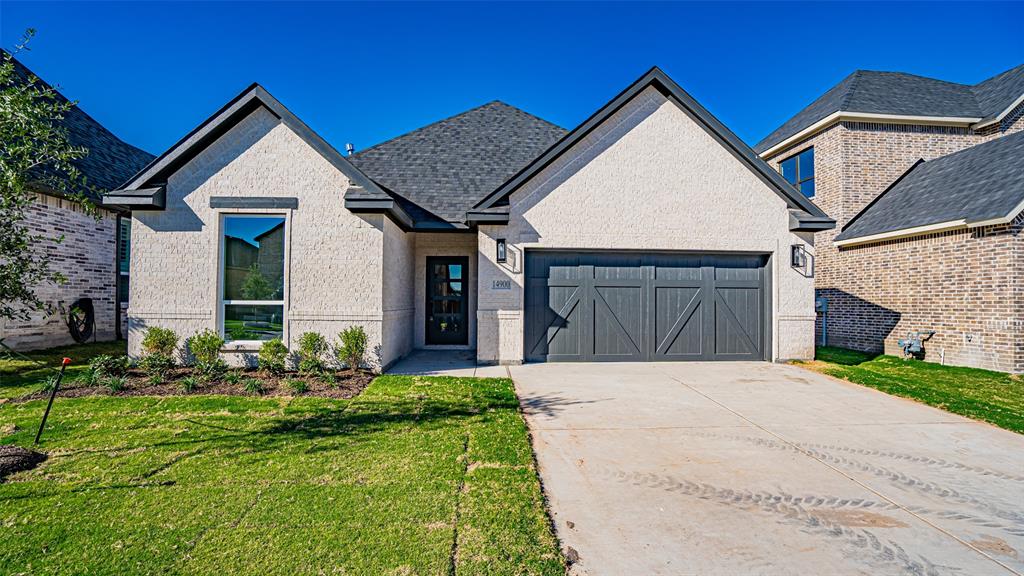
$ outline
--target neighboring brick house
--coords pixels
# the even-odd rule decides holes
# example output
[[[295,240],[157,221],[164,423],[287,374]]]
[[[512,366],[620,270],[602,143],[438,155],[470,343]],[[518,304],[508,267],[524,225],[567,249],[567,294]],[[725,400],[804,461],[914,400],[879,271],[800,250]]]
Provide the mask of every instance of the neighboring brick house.
[[[313,330],[331,339],[352,324],[366,328],[374,368],[385,367],[415,348],[475,350],[479,362],[690,360],[774,360],[812,357],[814,348],[813,282],[804,255],[814,255],[813,233],[835,223],[656,67],[636,81],[571,132],[503,103],[494,101],[346,157],[340,154],[257,84],[249,87],[104,200],[132,210],[131,305],[129,309],[129,353],[138,356],[143,333],[150,325],[172,328],[183,338],[209,328],[226,336],[225,358],[246,363],[266,339],[279,338],[293,348],[302,333]],[[245,288],[263,280],[239,269],[255,261],[270,290]]]
[[[99,218],[86,214],[80,205],[43,189],[37,189],[36,201],[29,209],[26,224],[34,234],[52,237],[63,235],[65,239],[59,244],[47,244],[42,248],[49,253],[53,268],[67,276],[67,283],[59,286],[46,284],[36,288],[36,293],[57,311],[51,314],[35,312],[28,321],[0,321],[0,339],[6,345],[19,350],[38,349],[74,343],[64,319],[70,306],[82,297],[92,299],[95,316],[94,340],[111,340],[124,336],[126,324],[125,314],[128,282],[130,219],[121,217],[128,212],[118,209],[98,208]],[[76,105],[66,115],[62,122],[73,145],[86,148],[89,154],[75,162],[89,185],[101,191],[114,189],[153,159],[152,155],[120,140]],[[12,57],[17,77],[26,79],[33,75],[23,64],[6,52],[0,52],[2,58]],[[89,190],[86,195],[98,206],[101,201],[101,192]]]
[[[816,293],[827,300],[827,314],[819,315],[818,337],[821,342],[824,317],[828,344],[867,351],[898,353],[897,340],[910,332],[935,330],[936,334],[926,342],[925,360],[1024,373],[1024,199],[1024,117],[1024,64],[972,86],[899,73],[855,71],[755,146],[755,150],[837,221],[837,228],[816,234]]]

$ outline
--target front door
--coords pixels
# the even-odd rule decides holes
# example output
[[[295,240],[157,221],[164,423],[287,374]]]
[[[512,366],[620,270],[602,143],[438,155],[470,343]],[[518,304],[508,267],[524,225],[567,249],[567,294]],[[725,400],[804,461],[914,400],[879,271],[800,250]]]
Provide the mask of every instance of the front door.
[[[427,257],[426,316],[426,345],[464,345],[468,343],[468,297],[468,257]]]

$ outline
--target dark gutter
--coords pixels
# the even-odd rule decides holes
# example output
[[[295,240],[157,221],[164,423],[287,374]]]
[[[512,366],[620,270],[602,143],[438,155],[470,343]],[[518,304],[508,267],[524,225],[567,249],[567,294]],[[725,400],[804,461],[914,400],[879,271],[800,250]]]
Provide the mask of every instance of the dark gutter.
[[[345,199],[344,204],[347,209],[354,213],[382,213],[388,216],[405,231],[411,231],[414,227],[414,222],[407,212],[392,199]]]
[[[816,232],[834,229],[836,225],[835,220],[829,217],[813,216],[805,212],[797,210],[790,210],[789,222],[790,226],[790,231],[797,232]]]

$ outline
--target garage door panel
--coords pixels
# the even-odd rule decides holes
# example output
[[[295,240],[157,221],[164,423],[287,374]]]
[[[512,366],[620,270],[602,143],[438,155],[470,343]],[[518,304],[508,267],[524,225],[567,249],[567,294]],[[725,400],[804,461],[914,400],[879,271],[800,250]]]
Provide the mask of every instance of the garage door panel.
[[[703,315],[702,296],[700,287],[657,287],[655,291],[655,310],[654,319],[655,345],[654,354],[669,359],[698,358],[703,352]]]
[[[642,352],[642,317],[640,313],[641,299],[641,286],[617,286],[595,285],[592,292],[593,325],[592,329],[593,341],[592,351],[595,359],[614,360],[640,359]]]
[[[760,324],[760,308],[761,292],[756,288],[716,288],[715,309],[715,354],[732,356],[741,355],[748,357],[760,354],[759,338]]]
[[[665,253],[530,252],[526,259],[525,343],[527,360],[576,361],[675,360],[738,360],[763,359],[766,346],[765,328],[766,316],[765,256]]]

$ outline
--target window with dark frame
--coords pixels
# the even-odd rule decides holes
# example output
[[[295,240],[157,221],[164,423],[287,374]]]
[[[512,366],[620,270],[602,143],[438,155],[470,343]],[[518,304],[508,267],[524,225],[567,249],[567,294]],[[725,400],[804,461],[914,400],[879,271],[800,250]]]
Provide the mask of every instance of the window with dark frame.
[[[285,255],[285,217],[271,214],[231,214],[224,216],[221,239],[222,325],[224,338],[228,341],[262,341],[283,337],[284,317]]]
[[[123,217],[119,219],[118,260],[118,273],[120,277],[118,299],[119,304],[128,302],[129,286],[130,254],[131,219]]]
[[[780,164],[780,171],[784,177],[808,198],[813,198],[815,195],[815,189],[814,148],[812,147],[784,160]]]

